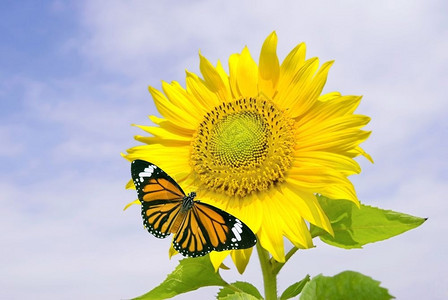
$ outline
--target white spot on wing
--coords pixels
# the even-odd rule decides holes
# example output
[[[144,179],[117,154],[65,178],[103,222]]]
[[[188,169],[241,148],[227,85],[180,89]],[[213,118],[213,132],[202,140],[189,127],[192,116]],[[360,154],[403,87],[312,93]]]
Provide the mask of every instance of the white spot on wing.
[[[240,234],[241,230],[239,233],[238,228],[237,230],[235,226],[234,228],[233,226],[232,231],[237,241],[241,241],[241,236]],[[233,239],[232,240],[233,242]]]
[[[154,165],[149,165],[148,167],[144,169],[144,171],[139,173],[139,178],[142,183],[145,177],[151,177],[154,171],[157,167]]]
[[[242,224],[240,223],[236,223],[235,222],[234,227],[239,233],[242,233]]]

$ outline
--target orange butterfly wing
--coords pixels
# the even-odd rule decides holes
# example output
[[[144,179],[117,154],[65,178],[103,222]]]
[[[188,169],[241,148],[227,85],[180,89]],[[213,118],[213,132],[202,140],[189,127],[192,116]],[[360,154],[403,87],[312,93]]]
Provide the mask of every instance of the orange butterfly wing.
[[[181,212],[182,202],[185,194],[178,184],[162,170],[153,164],[140,160],[132,161],[131,170],[132,178],[136,187],[139,199],[142,205],[142,216],[144,225],[150,233],[159,238],[164,238],[170,234],[176,232],[182,221],[185,213]]]

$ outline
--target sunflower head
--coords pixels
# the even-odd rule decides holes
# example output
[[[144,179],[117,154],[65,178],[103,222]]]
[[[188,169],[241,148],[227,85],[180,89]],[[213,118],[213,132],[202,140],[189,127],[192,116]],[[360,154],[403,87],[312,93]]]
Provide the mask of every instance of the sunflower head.
[[[264,191],[283,181],[287,171],[291,165],[292,158],[291,154],[294,143],[293,128],[293,121],[283,113],[269,100],[260,98],[243,98],[217,106],[205,116],[193,138],[191,158],[191,165],[200,183],[206,186],[208,190],[231,197],[233,196],[244,197],[250,194]]]
[[[160,166],[175,178],[183,188],[198,191],[198,198],[229,212],[245,222],[257,235],[262,247],[268,250],[277,261],[284,261],[283,237],[287,237],[297,248],[308,248],[313,245],[307,223],[317,225],[332,234],[332,227],[316,199],[315,194],[321,194],[334,199],[348,199],[358,204],[358,199],[348,176],[360,172],[360,167],[353,158],[361,154],[371,159],[359,146],[371,133],[360,129],[369,122],[369,117],[353,114],[362,97],[356,96],[344,96],[337,92],[321,94],[332,62],[325,63],[319,68],[318,58],[305,59],[305,44],[298,44],[280,64],[276,53],[277,37],[274,32],[267,37],[262,47],[258,65],[252,58],[246,46],[241,53],[230,55],[228,73],[219,62],[214,66],[200,54],[200,68],[203,78],[187,71],[185,88],[176,82],[162,84],[162,92],[152,87],[148,88],[162,117],[150,117],[157,126],[138,126],[152,136],[139,136],[135,138],[145,144],[129,149],[125,157],[130,160],[139,159],[149,160]],[[241,272],[251,254],[247,251],[233,251],[232,256]],[[210,255],[215,266],[219,266],[227,253]]]

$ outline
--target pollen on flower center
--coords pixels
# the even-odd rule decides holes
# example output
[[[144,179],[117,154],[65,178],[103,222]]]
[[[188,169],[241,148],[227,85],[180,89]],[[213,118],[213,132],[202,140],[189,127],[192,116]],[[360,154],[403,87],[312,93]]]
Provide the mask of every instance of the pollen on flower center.
[[[225,193],[231,196],[235,195],[244,196],[254,192],[265,190],[277,183],[283,181],[286,173],[291,164],[291,153],[294,141],[293,126],[293,120],[288,117],[270,101],[251,98],[222,104],[216,107],[206,115],[200,124],[193,141],[192,146],[191,162],[199,180],[213,191]]]

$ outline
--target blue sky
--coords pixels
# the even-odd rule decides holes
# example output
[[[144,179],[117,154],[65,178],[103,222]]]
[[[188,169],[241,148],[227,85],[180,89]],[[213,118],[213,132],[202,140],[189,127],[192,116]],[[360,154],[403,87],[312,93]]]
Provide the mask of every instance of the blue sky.
[[[347,269],[359,271],[380,281],[399,299],[444,299],[448,297],[447,228],[447,143],[448,22],[446,18],[447,4],[442,1],[376,1],[368,4],[354,1],[277,1],[192,1],[174,5],[163,1],[3,1],[0,5],[0,186],[2,248],[0,258],[0,299],[70,299],[129,298],[143,293],[158,284],[176,265],[176,259],[168,260],[167,252],[169,241],[155,239],[142,229],[138,207],[122,212],[123,205],[135,199],[135,192],[123,190],[129,176],[129,164],[118,155],[136,143],[132,136],[142,133],[129,124],[150,124],[147,115],[157,114],[147,89],[148,84],[160,88],[160,80],[184,82],[185,69],[198,73],[198,50],[213,62],[219,59],[225,63],[229,56],[248,45],[255,59],[266,36],[275,29],[278,35],[280,60],[296,43],[307,42],[307,57],[318,56],[322,62],[335,59],[325,90],[365,96],[358,112],[373,117],[368,127],[374,133],[363,147],[374,157],[375,165],[359,158],[364,172],[352,178],[362,203],[430,218],[422,227],[395,238],[367,246],[361,250],[341,250],[317,242],[317,248],[299,253],[280,274],[279,290],[307,274],[333,275]],[[222,272],[225,279],[250,281],[262,286],[257,261],[253,259],[243,277],[233,271]],[[209,298],[215,294],[216,288],[208,288],[193,294]]]

